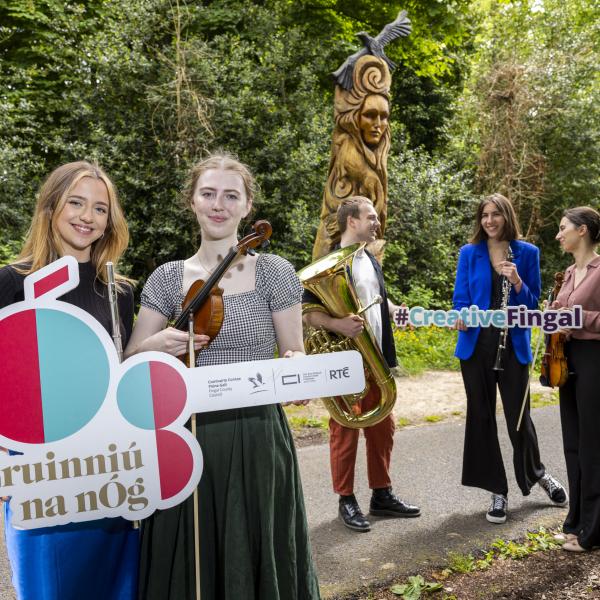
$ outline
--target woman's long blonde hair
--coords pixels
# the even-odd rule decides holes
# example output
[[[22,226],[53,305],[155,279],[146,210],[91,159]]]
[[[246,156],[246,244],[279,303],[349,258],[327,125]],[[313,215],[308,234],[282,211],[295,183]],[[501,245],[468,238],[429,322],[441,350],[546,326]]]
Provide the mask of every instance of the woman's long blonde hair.
[[[72,190],[82,178],[87,177],[102,181],[106,187],[109,200],[108,220],[106,229],[102,237],[94,242],[91,249],[91,262],[95,266],[97,277],[106,284],[105,263],[111,260],[116,266],[129,241],[129,230],[118,197],[115,187],[110,179],[100,167],[83,160],[65,164],[52,171],[43,184],[39,192],[32,220],[23,248],[13,264],[20,273],[29,274],[49,264],[64,254],[62,242],[55,226],[56,220],[62,211]],[[120,275],[115,276],[122,282],[128,279]]]

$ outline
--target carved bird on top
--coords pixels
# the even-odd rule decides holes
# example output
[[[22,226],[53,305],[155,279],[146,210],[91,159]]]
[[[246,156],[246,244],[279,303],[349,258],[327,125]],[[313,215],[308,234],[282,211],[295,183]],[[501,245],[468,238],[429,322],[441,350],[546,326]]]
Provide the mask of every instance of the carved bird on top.
[[[347,58],[345,62],[332,74],[337,84],[348,91],[352,89],[353,85],[353,71],[356,61],[362,56],[369,54],[379,57],[385,61],[391,71],[397,66],[384,54],[384,47],[390,42],[400,37],[407,37],[411,31],[411,24],[410,20],[407,16],[407,12],[403,9],[399,14],[395,21],[386,25],[378,35],[374,38],[365,32],[360,32],[355,35],[364,43],[364,48],[355,53]]]

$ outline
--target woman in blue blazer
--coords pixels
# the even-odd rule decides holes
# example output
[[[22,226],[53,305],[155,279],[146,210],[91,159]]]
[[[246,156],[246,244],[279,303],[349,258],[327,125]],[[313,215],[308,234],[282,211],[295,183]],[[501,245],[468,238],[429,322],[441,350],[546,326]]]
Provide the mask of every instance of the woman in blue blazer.
[[[494,328],[467,327],[460,319],[456,327],[459,331],[455,355],[460,359],[467,400],[467,411],[463,463],[462,484],[481,488],[492,492],[492,501],[485,518],[492,523],[504,523],[506,519],[508,484],[499,444],[496,419],[496,386],[499,390],[513,450],[513,463],[517,482],[523,495],[528,495],[535,484],[539,482],[554,504],[567,505],[567,495],[561,484],[547,473],[540,459],[537,437],[529,412],[528,400],[520,431],[516,431],[521,406],[528,384],[528,365],[532,360],[529,329],[509,328],[506,347],[502,353],[500,371],[495,369],[501,330]],[[538,248],[522,240],[514,208],[508,199],[500,194],[494,194],[482,200],[477,209],[474,232],[469,244],[462,247],[459,255],[452,306],[458,310],[475,305],[484,310],[501,308],[503,279],[507,279],[511,286],[507,305],[524,305],[530,309],[537,309],[541,286]],[[508,260],[510,248],[513,260]]]

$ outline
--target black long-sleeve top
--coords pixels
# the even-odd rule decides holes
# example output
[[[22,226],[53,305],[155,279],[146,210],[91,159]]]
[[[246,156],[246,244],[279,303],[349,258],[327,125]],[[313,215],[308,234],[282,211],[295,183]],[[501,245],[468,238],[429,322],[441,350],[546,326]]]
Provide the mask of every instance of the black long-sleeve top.
[[[79,263],[79,271],[80,283],[76,288],[61,296],[60,300],[75,305],[95,317],[108,333],[112,335],[112,326],[107,286],[96,278],[96,269],[90,261],[85,263]],[[24,299],[23,283],[26,276],[16,271],[11,265],[0,268],[0,309]],[[132,331],[134,310],[134,299],[132,287],[128,284],[124,284],[118,295],[118,302],[122,341],[125,348]]]

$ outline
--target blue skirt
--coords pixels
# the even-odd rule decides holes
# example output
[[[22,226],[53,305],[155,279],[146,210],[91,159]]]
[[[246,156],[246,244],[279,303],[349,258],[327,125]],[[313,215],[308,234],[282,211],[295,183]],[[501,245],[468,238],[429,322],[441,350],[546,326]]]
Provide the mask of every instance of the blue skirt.
[[[134,600],[137,596],[139,541],[138,531],[133,528],[131,522],[120,518],[108,519],[30,530],[14,529],[10,523],[11,515],[10,502],[5,503],[5,538],[12,571],[12,581],[19,600],[110,600]]]

